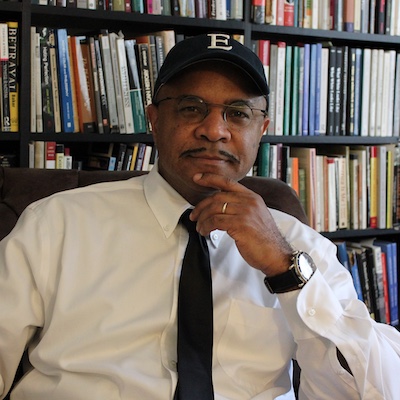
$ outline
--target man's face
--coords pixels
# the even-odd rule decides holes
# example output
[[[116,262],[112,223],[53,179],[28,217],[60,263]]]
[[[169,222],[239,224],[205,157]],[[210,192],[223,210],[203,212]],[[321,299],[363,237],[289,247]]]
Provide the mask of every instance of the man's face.
[[[247,126],[237,126],[227,123],[224,119],[224,113],[225,107],[215,106],[207,106],[208,112],[204,119],[194,121],[179,109],[179,100],[172,99],[160,102],[157,106],[151,105],[148,110],[148,115],[153,129],[153,133],[159,156],[159,170],[161,175],[184,197],[194,205],[213,190],[201,187],[193,182],[193,176],[197,173],[203,173],[208,172],[228,177],[237,180],[243,178],[253,165],[256,157],[260,139],[268,124],[268,119],[258,110],[254,111]],[[170,97],[177,98],[184,96],[194,96],[201,99],[207,103],[228,105],[245,103],[256,109],[266,109],[266,99],[246,88],[245,83],[249,81],[228,64],[220,64],[210,68],[204,69],[197,68],[189,70],[169,83],[162,87],[157,97],[157,101]]]

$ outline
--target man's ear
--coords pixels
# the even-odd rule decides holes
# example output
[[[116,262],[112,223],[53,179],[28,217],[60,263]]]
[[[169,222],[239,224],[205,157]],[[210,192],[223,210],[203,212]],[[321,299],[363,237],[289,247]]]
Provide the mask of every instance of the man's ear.
[[[266,116],[263,124],[263,127],[261,135],[262,137],[266,132],[270,122],[270,119],[267,117]],[[261,140],[261,137],[260,138]]]
[[[153,138],[156,145],[157,138],[157,134],[158,130],[157,131],[158,112],[158,108],[153,104],[151,104],[147,106],[146,111],[147,118],[150,124],[152,130]]]

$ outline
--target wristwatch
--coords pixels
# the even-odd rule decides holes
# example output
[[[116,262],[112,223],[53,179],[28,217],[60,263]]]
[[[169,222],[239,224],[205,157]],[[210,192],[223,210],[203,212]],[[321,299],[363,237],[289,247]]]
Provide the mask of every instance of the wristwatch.
[[[316,269],[316,267],[310,255],[301,251],[293,251],[291,259],[291,265],[288,271],[278,275],[270,277],[266,276],[264,280],[265,285],[271,293],[283,293],[302,288],[309,280],[312,276]]]

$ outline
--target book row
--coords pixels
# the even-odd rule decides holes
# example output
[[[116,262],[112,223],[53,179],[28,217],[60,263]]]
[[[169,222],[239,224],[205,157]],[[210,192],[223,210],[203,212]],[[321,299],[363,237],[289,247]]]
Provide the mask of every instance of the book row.
[[[320,232],[331,232],[341,229],[365,229],[369,228],[388,229],[400,226],[400,167],[399,163],[400,149],[395,145],[359,146],[350,146],[334,145],[314,147],[291,147],[280,144],[261,143],[255,174],[281,179],[289,184],[297,193],[309,219],[310,226]]]
[[[0,22],[0,108],[0,115],[1,121],[0,126],[0,130],[6,132],[17,132],[19,127],[18,122],[18,50],[18,22]]]
[[[142,133],[149,130],[145,114],[145,107],[151,102],[153,85],[165,55],[176,41],[174,31],[165,31],[155,34],[127,39],[122,33],[103,31],[97,36],[70,36],[65,29],[38,28],[31,27],[31,45],[31,131],[39,133],[44,132],[118,133],[123,134]]]
[[[134,143],[130,144],[122,143],[118,144],[112,143],[91,143],[87,155],[74,157],[70,148],[63,144],[52,141],[42,141],[38,140],[29,142],[29,168],[59,169],[69,169],[102,170],[115,171],[128,170],[149,171],[154,164],[157,154],[156,146],[143,143]]]
[[[273,43],[268,40],[253,41],[253,49],[263,62],[270,86],[270,101],[269,116],[271,121],[267,132],[271,135],[335,135],[385,137],[400,136],[400,52],[375,48],[355,48],[348,46],[335,46],[328,43],[307,43],[295,45],[284,42]]]
[[[398,302],[398,278],[397,255],[397,243],[385,240],[367,239],[359,242],[343,241],[336,241],[338,256],[339,259],[352,276],[358,299],[365,303],[371,315],[376,321],[389,324],[395,326],[399,325]]]
[[[394,0],[320,0],[316,1],[302,0],[252,0],[252,19],[255,24],[268,24],[282,26],[291,26],[307,28],[353,32],[398,35],[400,34],[400,0]]]
[[[126,12],[144,13],[158,15],[177,16],[197,18],[206,18],[222,20],[233,19],[243,20],[243,0],[147,0],[32,0],[31,4],[87,9]]]

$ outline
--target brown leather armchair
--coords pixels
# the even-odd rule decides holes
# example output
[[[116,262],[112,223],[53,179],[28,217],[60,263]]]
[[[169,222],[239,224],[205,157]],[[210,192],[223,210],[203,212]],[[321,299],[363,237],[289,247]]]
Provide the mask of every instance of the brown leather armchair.
[[[0,168],[0,240],[12,230],[23,210],[32,202],[57,192],[84,186],[100,182],[126,179],[143,174],[146,172],[132,171],[91,171],[34,169],[22,168]],[[270,178],[254,177],[246,177],[240,183],[261,195],[268,206],[285,212],[296,217],[304,223],[308,223],[307,217],[295,192],[286,184],[282,181]],[[299,383],[300,369],[295,361],[294,366],[294,386],[296,391]],[[16,379],[20,376],[18,372]]]

